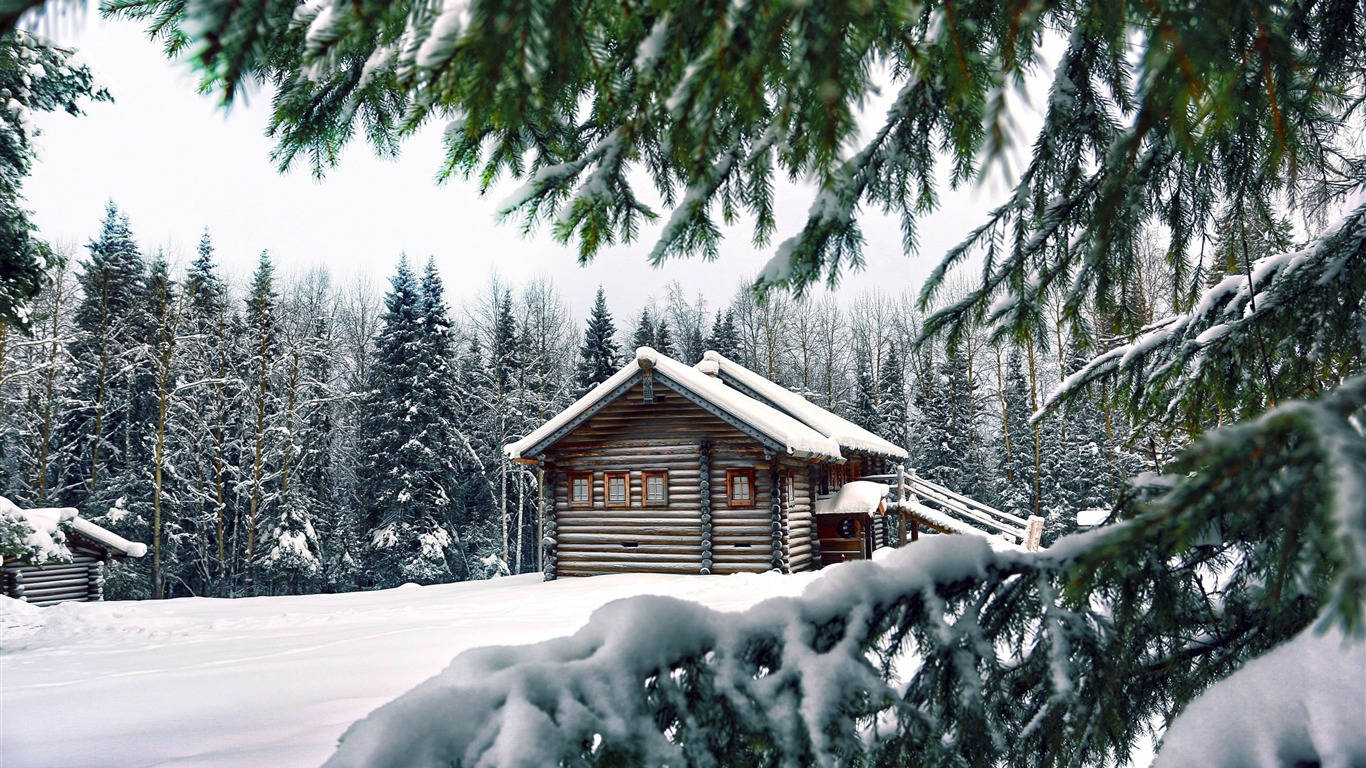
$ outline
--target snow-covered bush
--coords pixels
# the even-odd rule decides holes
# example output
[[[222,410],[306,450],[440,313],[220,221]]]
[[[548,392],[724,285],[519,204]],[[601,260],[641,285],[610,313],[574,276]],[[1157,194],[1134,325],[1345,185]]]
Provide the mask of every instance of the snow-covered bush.
[[[0,558],[16,558],[28,564],[41,565],[52,562],[69,562],[71,557],[61,525],[64,520],[58,510],[22,511],[7,498],[0,496]]]

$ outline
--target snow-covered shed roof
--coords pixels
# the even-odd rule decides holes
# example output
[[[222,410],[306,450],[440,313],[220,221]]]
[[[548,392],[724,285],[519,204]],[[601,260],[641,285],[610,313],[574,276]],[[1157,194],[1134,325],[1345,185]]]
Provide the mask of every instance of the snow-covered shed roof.
[[[65,544],[59,534],[63,529],[123,556],[138,558],[146,554],[147,548],[145,544],[128,540],[102,527],[80,517],[77,508],[45,508],[21,509],[8,499],[0,495],[0,513],[23,520],[33,531],[27,542],[50,557],[66,557]]]
[[[708,350],[698,365],[699,370],[715,369],[723,379],[728,379],[837,442],[841,448],[869,453],[895,459],[905,459],[908,455],[904,449],[843,418],[828,410],[809,401],[804,397],[725,357],[717,352]]]
[[[889,486],[881,483],[870,481],[857,480],[844,483],[833,496],[815,501],[814,513],[818,515],[831,514],[854,514],[858,513],[875,514],[889,493]]]
[[[1079,511],[1076,517],[1078,526],[1085,528],[1095,527],[1105,522],[1111,514],[1111,510],[1107,508],[1094,508]]]
[[[504,449],[509,458],[524,458],[543,450],[601,407],[622,394],[633,385],[636,376],[651,371],[684,394],[696,399],[767,438],[781,450],[790,454],[841,460],[840,446],[835,440],[779,409],[727,385],[721,380],[648,347],[640,347],[636,352],[635,358],[615,374],[595,387],[574,403],[520,440],[506,445]]]

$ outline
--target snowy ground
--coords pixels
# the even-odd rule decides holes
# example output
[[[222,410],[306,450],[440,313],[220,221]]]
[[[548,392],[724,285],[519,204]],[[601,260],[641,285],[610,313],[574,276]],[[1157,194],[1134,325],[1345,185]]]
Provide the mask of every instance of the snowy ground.
[[[227,600],[191,598],[160,602],[69,604],[40,609],[6,600],[0,615],[0,764],[7,768],[34,766],[316,766],[328,757],[346,726],[442,670],[459,651],[479,645],[530,643],[573,632],[585,623],[593,609],[615,599],[640,594],[667,595],[699,602],[720,610],[741,610],[769,596],[798,594],[817,574],[714,577],[646,575],[603,576],[542,583],[538,574],[490,581],[349,594]]]

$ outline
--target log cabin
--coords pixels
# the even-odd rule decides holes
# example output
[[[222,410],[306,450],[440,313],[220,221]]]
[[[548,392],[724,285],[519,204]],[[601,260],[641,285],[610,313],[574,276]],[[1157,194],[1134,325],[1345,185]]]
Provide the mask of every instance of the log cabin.
[[[25,522],[33,531],[28,540],[44,552],[45,561],[37,564],[29,558],[5,557],[0,572],[0,587],[7,596],[41,606],[71,601],[99,601],[103,599],[104,569],[110,560],[145,556],[146,544],[132,542],[79,516],[75,508],[45,508],[21,510],[0,496],[0,512]]]
[[[643,346],[629,363],[562,412],[504,450],[512,460],[536,466],[540,476],[545,578],[626,572],[717,573],[809,570],[822,565],[815,513],[817,502],[836,494],[846,482],[905,460],[906,451],[711,350],[693,367]],[[851,512],[871,520],[876,508]]]

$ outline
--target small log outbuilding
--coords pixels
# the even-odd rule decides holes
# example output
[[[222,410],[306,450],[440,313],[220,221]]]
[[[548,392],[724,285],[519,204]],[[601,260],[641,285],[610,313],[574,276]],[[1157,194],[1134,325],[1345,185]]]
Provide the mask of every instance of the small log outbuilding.
[[[623,572],[718,573],[809,570],[822,564],[814,514],[818,501],[835,495],[846,482],[906,459],[906,451],[711,350],[693,367],[644,346],[624,368],[524,438],[504,448],[512,460],[536,465],[540,471],[545,577]]]
[[[80,517],[75,508],[44,508],[21,510],[0,496],[0,513],[21,520],[33,530],[28,542],[41,554],[41,563],[29,558],[5,557],[0,572],[0,587],[7,596],[42,606],[71,601],[98,601],[103,599],[104,567],[110,560],[144,556],[147,549],[145,544],[132,542]]]

